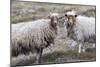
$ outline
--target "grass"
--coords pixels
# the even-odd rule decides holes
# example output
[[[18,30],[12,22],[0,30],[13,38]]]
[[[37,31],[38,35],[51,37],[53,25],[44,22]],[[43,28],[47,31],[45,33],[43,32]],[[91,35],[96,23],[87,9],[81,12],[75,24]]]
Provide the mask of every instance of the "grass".
[[[81,14],[89,17],[92,17],[90,16],[96,17],[95,12],[96,14],[96,10],[92,9],[88,9],[90,10],[87,10]]]
[[[95,56],[96,57],[95,53],[95,49],[90,49],[94,52],[89,51],[89,52],[82,53],[80,54],[76,52],[78,51],[74,51],[70,50],[65,52],[63,51],[55,51],[51,53],[49,53],[43,54],[42,59],[42,63],[40,64],[48,64],[61,63],[77,62],[91,61],[95,61],[96,60]],[[24,66],[22,65],[35,65],[35,57],[31,54],[29,55],[25,55],[27,56],[23,55],[19,56],[16,58],[14,58],[12,63],[14,66],[14,64],[18,66],[20,65]]]
[[[49,12],[53,13],[51,12],[57,12],[61,15],[65,15],[63,14],[67,12],[65,11],[73,10],[77,11],[79,15],[80,14],[88,16],[95,16],[95,7],[94,6],[90,6],[78,5],[69,5],[65,4],[67,5],[61,4],[56,4],[42,3],[27,2],[19,1],[12,1],[11,10],[11,23],[18,23],[24,21],[36,20],[37,19],[46,17],[51,13]]]
[[[87,61],[91,61],[95,60],[95,56],[96,58],[95,53],[96,52],[89,52],[78,54],[77,51],[73,51],[69,50],[70,51],[63,52],[59,51],[59,52],[56,51],[52,53],[50,53],[43,55],[42,63],[43,61],[44,65],[46,63],[50,63],[48,62],[53,63],[57,63],[70,62],[68,61],[73,60],[73,62],[77,62],[77,60],[84,61],[82,60]],[[60,59],[60,60],[59,61],[59,59]]]

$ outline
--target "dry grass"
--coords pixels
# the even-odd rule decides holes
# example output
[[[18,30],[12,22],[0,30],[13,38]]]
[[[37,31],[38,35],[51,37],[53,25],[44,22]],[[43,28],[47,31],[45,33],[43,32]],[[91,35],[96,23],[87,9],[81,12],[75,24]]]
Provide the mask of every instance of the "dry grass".
[[[43,3],[38,3],[30,2],[16,1],[12,1],[11,10],[11,16],[12,20],[11,18],[11,23],[17,23],[23,21],[35,20],[40,18],[44,18],[48,16],[50,13],[51,12],[57,12],[62,15],[64,15],[65,12],[70,10],[74,10],[78,12],[78,14],[82,14],[83,15],[84,14],[88,16],[95,16],[95,7],[94,6],[90,6],[78,5],[71,5],[57,4]]]
[[[96,59],[95,51],[96,50],[92,49],[93,52],[89,51],[91,52],[89,52],[78,54],[77,51],[73,51],[71,50],[64,52],[66,51],[56,51],[44,54],[43,53],[42,59],[42,63],[40,64],[48,64],[61,63],[77,62],[91,61],[95,61]],[[18,65],[16,66],[23,65],[21,66],[26,65],[36,65],[35,61],[35,57],[31,54],[29,55],[21,55],[17,57],[12,59],[12,65]]]

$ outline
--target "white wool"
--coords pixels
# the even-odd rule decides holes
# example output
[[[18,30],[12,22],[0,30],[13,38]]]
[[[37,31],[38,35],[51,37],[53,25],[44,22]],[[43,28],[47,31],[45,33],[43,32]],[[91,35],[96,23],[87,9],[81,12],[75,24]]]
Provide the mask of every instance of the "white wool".
[[[85,47],[84,43],[86,40],[89,41],[96,43],[95,42],[95,38],[96,34],[95,29],[95,18],[93,17],[79,16],[77,16],[76,19],[77,20],[73,23],[76,23],[72,29],[73,32],[69,33],[70,34],[69,37],[76,41],[77,41],[79,47],[78,48],[78,52],[81,53],[82,51],[85,52]],[[65,23],[67,23],[66,21]],[[94,41],[92,41],[92,40],[93,40]]]
[[[53,16],[59,16],[59,14],[57,13],[50,13],[51,18]]]
[[[12,29],[13,31],[11,32],[14,32],[18,30],[22,27],[28,23],[23,22],[22,23],[14,24],[12,24]]]
[[[75,29],[77,34],[78,34],[77,37],[80,41],[80,39],[89,38],[91,36],[95,35],[95,18],[91,17],[82,16],[78,16],[77,18],[78,24]]]
[[[34,34],[36,30],[37,31],[41,31],[42,27],[43,29],[45,25],[45,27],[49,26],[49,23],[47,23],[51,21],[49,19],[45,20],[46,19],[41,19],[33,22],[28,22],[28,24],[27,25],[23,25],[25,26],[21,28],[19,32],[20,34],[24,32],[28,33],[31,32],[32,32],[33,28],[34,30]],[[30,32],[28,32],[28,31],[29,31]]]
[[[44,35],[47,39],[49,37],[54,38],[56,34],[56,29],[52,28],[51,23],[51,19],[39,19],[39,20],[27,22],[28,23],[25,22],[24,24],[24,22],[16,24],[12,24],[12,40],[17,40],[22,41],[20,40],[25,41],[23,40],[28,39],[30,42],[31,39],[40,44],[37,45],[43,44],[41,43],[43,39],[44,41]],[[53,13],[53,14],[50,15],[52,16],[58,16],[58,14],[57,13]],[[30,38],[33,37],[35,38]],[[44,33],[45,32],[47,33]],[[38,42],[39,41],[41,42]]]
[[[76,15],[76,12],[74,11],[70,11],[65,14],[69,15],[73,15],[72,16]]]
[[[84,37],[88,37],[94,35],[95,35],[95,19],[96,18],[92,17],[80,16],[82,15],[78,16],[76,19],[78,24],[75,29],[76,31],[77,29],[76,33],[79,35],[77,37],[80,39]],[[76,12],[72,10],[73,11],[70,11],[66,13],[68,15],[72,15],[73,17],[76,13]]]
[[[29,33],[31,34],[34,33],[34,35],[37,35],[40,33],[37,34],[37,32],[41,32],[41,29],[45,27],[46,28],[50,27],[49,26],[50,19],[39,19],[39,20],[27,22],[28,23],[21,22],[23,23],[13,24],[12,27],[12,35],[14,38],[18,37],[16,38],[20,37],[18,38],[23,37],[25,37],[30,34]],[[33,31],[34,31],[34,32],[33,33]]]
[[[12,54],[12,56],[17,56],[21,54],[28,54],[30,52],[34,53],[35,51],[36,53],[36,62],[39,63],[40,63],[41,59],[41,55],[44,48],[48,47],[50,44],[54,43],[54,40],[57,34],[57,25],[55,25],[55,28],[53,25],[55,20],[56,22],[57,20],[58,19],[57,16],[59,15],[55,14],[51,14],[54,16],[50,18],[52,19],[39,19],[35,21],[25,22],[20,23],[16,24],[12,24],[12,36],[11,38],[12,42],[11,46],[12,44],[12,50],[11,48]],[[57,18],[57,19],[56,19],[53,21],[50,21],[56,17]]]

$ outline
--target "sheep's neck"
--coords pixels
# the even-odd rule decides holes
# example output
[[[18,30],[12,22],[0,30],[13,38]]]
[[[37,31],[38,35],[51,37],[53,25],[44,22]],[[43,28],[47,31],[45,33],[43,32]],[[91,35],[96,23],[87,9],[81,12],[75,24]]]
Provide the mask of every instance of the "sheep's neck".
[[[74,32],[74,29],[77,24],[76,20],[72,25],[67,28],[67,30],[68,34],[66,35],[70,36],[70,34]]]

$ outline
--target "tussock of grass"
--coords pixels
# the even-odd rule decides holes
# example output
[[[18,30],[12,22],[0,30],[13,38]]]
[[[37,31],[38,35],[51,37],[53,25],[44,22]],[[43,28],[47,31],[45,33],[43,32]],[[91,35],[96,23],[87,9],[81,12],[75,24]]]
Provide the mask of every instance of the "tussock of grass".
[[[16,57],[12,57],[11,60],[11,66],[16,66],[25,65],[29,65],[35,62],[35,56],[32,54],[28,54],[30,55],[20,55]]]
[[[86,49],[88,50],[84,53],[79,54],[77,51],[77,50],[72,51],[74,50],[62,51],[54,51],[50,53],[47,53],[43,54],[42,59],[42,63],[40,64],[45,64],[58,63],[65,63],[74,62],[78,62],[82,61],[80,62],[85,61],[95,61],[96,59],[95,49]],[[34,55],[30,54],[31,55],[19,55],[18,57],[12,58],[11,63],[12,61],[12,65],[18,65],[16,66],[21,65],[34,65],[35,64],[35,60],[36,60]]]
[[[45,63],[57,63],[61,62],[59,63],[66,62],[70,62],[68,61],[73,60],[73,62],[77,62],[77,60],[84,61],[82,60],[87,61],[91,60],[89,61],[95,60],[96,55],[95,54],[95,50],[94,52],[87,52],[79,54],[77,51],[75,51],[70,50],[65,52],[63,51],[56,51],[52,53],[44,54],[42,58],[42,62]],[[60,58],[61,61],[57,60]],[[93,51],[95,49],[91,50]]]

